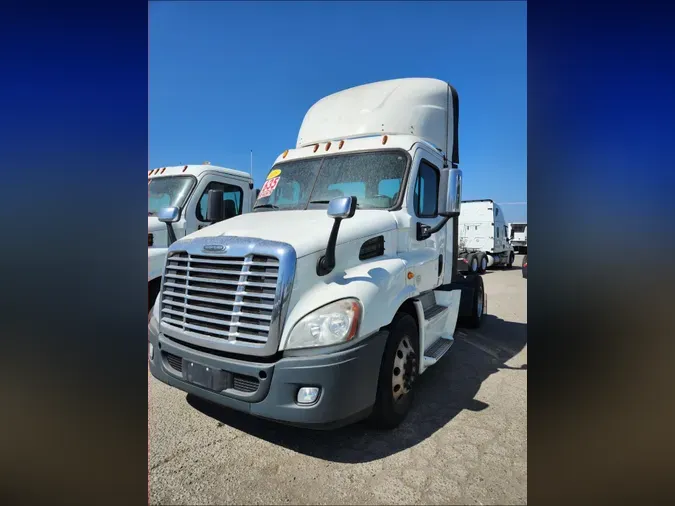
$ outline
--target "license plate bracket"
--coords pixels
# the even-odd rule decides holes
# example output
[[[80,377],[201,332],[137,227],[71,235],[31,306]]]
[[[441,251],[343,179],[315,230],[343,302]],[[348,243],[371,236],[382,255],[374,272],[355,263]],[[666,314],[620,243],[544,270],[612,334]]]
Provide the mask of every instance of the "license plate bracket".
[[[231,373],[191,361],[184,358],[182,366],[183,374],[185,380],[200,387],[219,392],[228,388],[231,380]]]

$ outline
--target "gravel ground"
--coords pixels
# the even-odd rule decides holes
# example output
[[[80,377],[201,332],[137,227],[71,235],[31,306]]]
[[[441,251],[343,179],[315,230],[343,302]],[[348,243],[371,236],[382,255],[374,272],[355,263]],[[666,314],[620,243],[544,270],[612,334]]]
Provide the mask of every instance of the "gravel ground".
[[[160,383],[149,375],[149,483],[151,504],[525,504],[527,500],[527,280],[522,279],[520,254],[513,270],[492,270],[483,276],[488,296],[488,313],[480,330],[462,333],[451,350],[419,379],[414,408],[400,428],[390,432],[375,432],[362,423],[327,433],[291,428],[210,405]]]

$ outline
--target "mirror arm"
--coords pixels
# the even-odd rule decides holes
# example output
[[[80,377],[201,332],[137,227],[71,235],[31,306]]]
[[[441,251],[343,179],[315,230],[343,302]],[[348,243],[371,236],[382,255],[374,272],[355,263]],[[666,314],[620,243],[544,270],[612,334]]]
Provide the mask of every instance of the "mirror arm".
[[[442,217],[443,218],[439,223],[432,227],[428,225],[423,224],[420,222],[417,223],[417,239],[418,241],[427,239],[428,238],[435,233],[441,230],[446,224],[450,218],[453,218],[459,215],[459,213],[451,213]]]
[[[335,218],[329,239],[325,255],[318,259],[316,271],[318,276],[323,276],[328,274],[335,268],[335,252],[338,233],[342,218]]]
[[[173,243],[177,241],[177,239],[173,228],[171,223],[167,222],[166,224],[168,236],[168,246],[171,246]]]

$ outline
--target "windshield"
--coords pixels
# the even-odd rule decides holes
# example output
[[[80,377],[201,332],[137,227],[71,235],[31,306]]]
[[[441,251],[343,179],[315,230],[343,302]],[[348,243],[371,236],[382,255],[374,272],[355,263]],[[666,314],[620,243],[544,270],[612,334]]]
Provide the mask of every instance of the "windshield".
[[[195,181],[194,177],[190,176],[172,176],[166,177],[155,178],[150,181],[148,187],[148,216],[155,216],[159,210],[166,207],[181,207],[193,186]]]
[[[331,199],[343,196],[356,196],[359,209],[390,209],[396,205],[407,165],[407,157],[399,151],[380,151],[381,152],[347,154],[299,160],[276,164],[261,189],[254,210],[279,210],[325,208]]]

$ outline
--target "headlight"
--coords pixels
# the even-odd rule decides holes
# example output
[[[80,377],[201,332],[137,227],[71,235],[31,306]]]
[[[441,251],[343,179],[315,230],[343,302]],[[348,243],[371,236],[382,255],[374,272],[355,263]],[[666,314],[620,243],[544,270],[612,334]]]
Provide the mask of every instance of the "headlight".
[[[304,317],[295,325],[290,334],[286,348],[291,349],[317,347],[349,342],[357,333],[362,311],[361,303],[356,299],[350,298],[331,303],[318,309]]]

